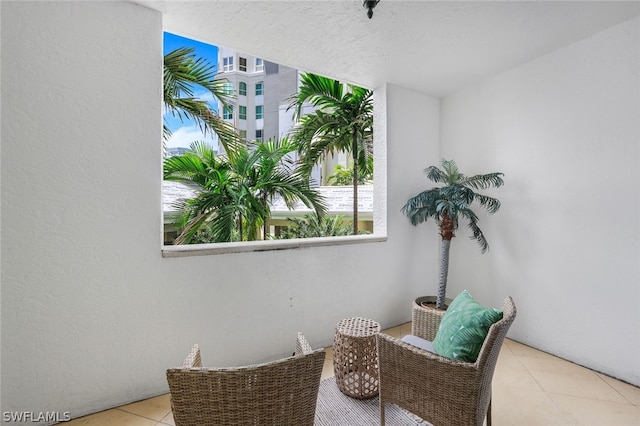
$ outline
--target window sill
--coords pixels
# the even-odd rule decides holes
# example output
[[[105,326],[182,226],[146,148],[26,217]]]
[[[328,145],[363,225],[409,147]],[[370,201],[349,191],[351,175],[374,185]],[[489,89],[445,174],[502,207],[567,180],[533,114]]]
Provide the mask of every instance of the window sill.
[[[296,249],[315,247],[357,244],[379,242],[383,242],[387,240],[387,236],[371,235],[362,235],[358,236],[328,237],[297,239],[277,240],[223,243],[207,244],[173,245],[163,246],[162,255],[165,258],[216,255],[225,254]]]

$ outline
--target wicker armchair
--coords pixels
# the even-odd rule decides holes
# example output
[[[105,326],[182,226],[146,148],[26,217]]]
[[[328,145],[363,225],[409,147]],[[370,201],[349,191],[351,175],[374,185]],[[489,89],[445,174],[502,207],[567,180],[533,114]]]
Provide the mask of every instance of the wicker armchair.
[[[295,354],[291,357],[263,364],[231,368],[202,368],[199,347],[195,345],[181,367],[168,369],[166,373],[171,395],[174,420],[177,426],[230,425],[313,425],[321,375],[325,356],[324,348],[313,351],[302,334],[298,333]]]
[[[511,297],[507,297],[503,304],[503,318],[491,326],[475,363],[462,362],[446,358],[383,334],[378,335],[377,340],[379,356],[381,426],[385,424],[384,404],[389,403],[395,404],[411,412],[436,426],[482,426],[486,416],[487,426],[491,426],[491,384],[499,353],[506,334],[516,315],[516,308]],[[413,309],[412,322],[412,334],[426,340],[433,341],[444,312],[426,309],[416,305]]]

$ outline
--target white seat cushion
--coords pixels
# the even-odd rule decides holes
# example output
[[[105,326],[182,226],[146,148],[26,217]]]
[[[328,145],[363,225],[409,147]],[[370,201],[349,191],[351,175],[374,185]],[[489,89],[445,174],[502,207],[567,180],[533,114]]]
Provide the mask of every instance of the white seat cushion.
[[[426,350],[430,352],[435,353],[432,342],[413,335],[406,335],[400,340],[422,349]]]

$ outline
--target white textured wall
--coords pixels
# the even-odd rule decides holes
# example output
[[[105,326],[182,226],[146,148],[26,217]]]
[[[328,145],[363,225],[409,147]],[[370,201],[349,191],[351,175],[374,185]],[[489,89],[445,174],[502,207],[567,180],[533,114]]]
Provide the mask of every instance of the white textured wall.
[[[160,14],[136,5],[117,2],[2,2],[2,69],[1,247],[2,299],[2,411],[70,411],[73,417],[166,392],[165,369],[180,362],[193,343],[201,343],[205,364],[225,366],[271,359],[291,352],[296,331],[304,331],[314,346],[330,344],[337,320],[354,314],[374,318],[387,327],[409,320],[411,299],[423,292],[422,275],[429,275],[436,253],[424,239],[427,229],[414,230],[399,213],[402,204],[422,183],[421,168],[438,157],[438,100],[392,86],[378,89],[375,101],[390,110],[387,124],[376,123],[386,136],[388,161],[387,242],[294,250],[165,259],[161,258],[161,120],[162,26]]]
[[[412,290],[411,301],[417,296],[436,294],[438,281],[438,261],[439,239],[437,227],[432,223],[422,224],[414,228],[400,210],[410,197],[425,189],[430,184],[422,170],[439,160],[440,118],[440,103],[438,99],[417,93],[405,88],[389,85],[387,93],[388,104],[387,115],[387,124],[392,131],[387,140],[388,158],[388,218],[392,225],[399,220],[401,224],[389,228],[388,241],[399,244],[400,253],[393,253],[393,263],[399,267],[397,278],[393,284],[398,288],[408,285]]]
[[[442,105],[442,154],[448,158],[455,158],[465,173],[505,172],[506,187],[493,193],[504,202],[501,211],[493,216],[482,216],[480,224],[491,244],[491,251],[483,256],[474,242],[467,240],[468,233],[462,233],[452,243],[450,293],[466,288],[488,302],[496,303],[507,294],[514,296],[519,312],[511,334],[515,339],[640,386],[640,321],[638,305],[640,301],[640,207],[640,55],[640,21],[635,19],[564,48],[444,99]]]
[[[158,392],[161,384],[152,372],[161,377],[159,357],[166,356],[168,314],[172,307],[160,294],[175,295],[178,290],[166,285],[160,253],[160,169],[162,40],[160,15],[132,4],[87,2],[77,3],[2,2],[2,166],[2,411],[70,411],[73,415]]]

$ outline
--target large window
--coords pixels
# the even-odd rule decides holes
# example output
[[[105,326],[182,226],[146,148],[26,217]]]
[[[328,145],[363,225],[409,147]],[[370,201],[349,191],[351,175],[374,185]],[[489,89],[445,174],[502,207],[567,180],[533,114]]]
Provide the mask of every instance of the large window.
[[[242,159],[247,154],[263,152],[253,144],[263,142],[268,138],[288,136],[292,143],[298,144],[282,155],[282,166],[290,169],[293,176],[301,177],[298,163],[289,163],[290,158],[303,158],[303,153],[297,151],[313,141],[292,140],[291,131],[296,125],[281,107],[282,99],[291,99],[295,93],[291,93],[304,82],[303,72],[276,65],[267,79],[252,72],[264,70],[264,61],[231,50],[214,47],[215,51],[204,54],[209,63],[213,62],[213,70],[207,80],[222,81],[217,93],[195,85],[184,95],[204,102],[206,116],[211,113],[233,126],[242,143],[231,149],[245,150],[238,156],[230,156],[225,147],[234,146],[222,144],[218,138],[229,138],[227,144],[235,140],[227,131],[211,139],[214,129],[198,135],[200,124],[181,120],[177,115],[170,120],[171,142],[167,141],[166,150],[177,156],[188,154],[191,142],[202,140],[211,147],[213,154],[203,154],[202,160],[214,158],[218,161],[226,162],[223,168],[230,171],[228,185],[239,185],[247,180],[233,178],[234,159]],[[312,188],[318,198],[326,201],[328,220],[339,220],[341,226],[335,227],[336,222],[331,222],[332,234],[320,227],[330,224],[313,222],[313,217],[304,217],[308,208],[299,202],[294,209],[279,196],[269,199],[267,207],[256,210],[255,218],[239,212],[255,208],[261,200],[248,200],[249,204],[236,206],[239,211],[218,219],[216,207],[212,205],[213,213],[207,212],[206,222],[184,222],[191,227],[185,227],[176,219],[184,210],[167,210],[169,204],[165,203],[165,245],[218,242],[238,243],[238,251],[254,251],[241,241],[266,240],[258,247],[296,247],[304,245],[332,245],[324,239],[316,242],[285,243],[286,238],[312,238],[321,235],[349,235],[373,232],[373,186],[370,171],[365,174],[359,168],[358,191],[358,226],[354,224],[349,211],[354,196],[353,172],[350,166],[350,153],[336,148],[334,157],[330,163],[323,159],[320,164],[307,165],[312,175],[305,175],[302,184]],[[212,175],[211,180],[194,194],[193,189],[198,187],[197,182],[184,188],[185,192],[175,195],[193,201],[184,207],[196,206],[196,194],[210,190],[231,191],[228,196],[238,193],[255,194],[255,188],[227,187],[214,188],[216,181]],[[170,192],[181,187],[180,182],[171,182],[171,164],[197,164],[179,161],[171,163],[168,156],[165,165],[165,175]],[[366,144],[372,144],[372,112],[369,118],[357,118],[354,122],[369,122],[367,129],[361,129],[367,139]],[[381,225],[380,234],[361,239],[340,240],[335,243],[383,240],[385,229]],[[305,114],[312,114],[320,110],[327,117],[334,112],[320,105],[313,108],[306,108]],[[341,94],[348,94],[355,90],[360,93],[372,93],[343,83]],[[229,230],[225,235],[215,234],[221,230],[219,219],[229,219]],[[203,254],[218,253],[218,248],[193,248]],[[228,76],[223,72],[251,70],[252,74]],[[167,248],[164,256],[173,256],[182,251]],[[322,136],[332,138],[348,133],[343,129],[338,129],[338,133]],[[185,231],[194,228],[202,230],[195,235],[185,236]],[[252,167],[262,167],[274,161],[257,161]],[[225,101],[223,106],[222,95],[232,95]],[[219,76],[215,74],[215,64],[219,66]],[[336,87],[332,79],[326,87]],[[265,110],[273,111],[265,117]],[[227,201],[220,211],[229,206]],[[195,51],[198,60],[201,51]],[[263,97],[266,89],[270,96]],[[187,80],[186,85],[194,84]],[[374,149],[369,145],[368,152]]]
[[[234,65],[233,67],[234,59],[231,55],[230,57],[224,57],[223,60],[223,71],[225,72],[229,72],[234,70]]]

